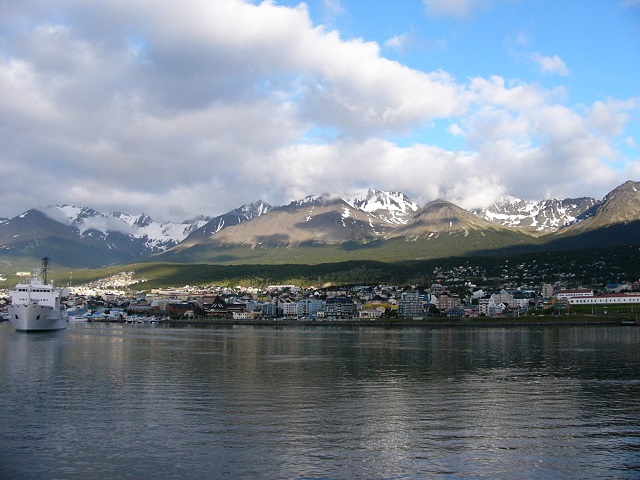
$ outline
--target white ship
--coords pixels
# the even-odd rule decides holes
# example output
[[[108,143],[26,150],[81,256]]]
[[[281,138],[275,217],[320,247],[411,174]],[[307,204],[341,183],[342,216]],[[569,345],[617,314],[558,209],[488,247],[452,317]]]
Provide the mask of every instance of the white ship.
[[[53,282],[47,284],[48,259],[44,257],[42,270],[38,269],[28,283],[18,283],[14,289],[10,291],[11,303],[8,307],[8,314],[9,320],[17,331],[48,331],[64,329],[67,325],[67,317],[65,309],[61,302],[61,297],[66,296],[66,290],[57,289],[53,286]]]

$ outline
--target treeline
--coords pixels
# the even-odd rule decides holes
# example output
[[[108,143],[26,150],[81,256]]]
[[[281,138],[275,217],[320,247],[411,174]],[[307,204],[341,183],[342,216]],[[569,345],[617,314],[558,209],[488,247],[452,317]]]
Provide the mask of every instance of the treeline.
[[[596,286],[640,279],[640,249],[636,246],[554,252],[527,253],[516,255],[468,256],[431,260],[388,263],[364,260],[312,265],[287,264],[283,265],[229,265],[150,263],[114,266],[105,269],[74,271],[71,277],[69,272],[54,272],[57,285],[66,284],[68,280],[75,284],[83,283],[110,275],[120,271],[135,271],[135,278],[146,280],[134,288],[145,289],[173,286],[216,284],[230,286],[263,286],[275,284],[287,284],[320,286],[330,284],[366,284],[383,283],[395,285],[411,285],[428,286],[438,281],[453,286],[469,281],[479,286],[496,287],[504,284],[536,286],[543,282],[565,281],[568,285]]]

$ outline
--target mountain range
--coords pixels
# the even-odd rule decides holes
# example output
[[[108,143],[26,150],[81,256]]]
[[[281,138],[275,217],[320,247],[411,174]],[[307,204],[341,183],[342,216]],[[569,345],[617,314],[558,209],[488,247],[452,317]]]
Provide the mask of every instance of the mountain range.
[[[0,221],[0,271],[33,264],[46,255],[59,265],[77,268],[150,261],[233,264],[242,263],[324,263],[337,261],[373,259],[385,261],[412,260],[474,254],[488,254],[500,251],[549,250],[596,247],[640,243],[640,182],[628,181],[612,191],[601,200],[587,197],[571,199],[548,199],[537,202],[505,197],[485,208],[472,211],[465,210],[443,199],[436,199],[421,207],[402,193],[373,190],[362,190],[339,196],[327,195],[312,195],[286,205],[274,207],[260,200],[215,217],[200,217],[182,222],[156,222],[146,214],[134,215],[118,212],[102,213],[90,208],[64,205],[34,208],[14,217]]]

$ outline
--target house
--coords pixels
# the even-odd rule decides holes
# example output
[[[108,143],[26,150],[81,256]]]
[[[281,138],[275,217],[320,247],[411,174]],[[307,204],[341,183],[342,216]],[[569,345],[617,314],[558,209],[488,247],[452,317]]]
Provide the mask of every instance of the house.
[[[479,300],[479,311],[480,315],[491,317],[498,316],[502,316],[507,307],[508,306],[504,303],[496,301],[493,295],[487,295]]]
[[[518,303],[511,294],[504,289],[503,288],[500,292],[492,294],[491,296],[495,303],[501,303],[505,304],[508,308],[518,308],[519,304]]]

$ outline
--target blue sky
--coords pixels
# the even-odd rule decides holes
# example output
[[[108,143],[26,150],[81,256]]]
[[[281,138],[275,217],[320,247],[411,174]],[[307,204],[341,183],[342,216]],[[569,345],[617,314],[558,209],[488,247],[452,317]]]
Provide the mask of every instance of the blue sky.
[[[343,0],[285,1],[212,0],[154,1],[5,0],[0,7],[0,169],[4,181],[0,196],[0,216],[11,216],[38,205],[69,204],[107,211],[144,212],[159,220],[182,220],[199,214],[216,215],[259,198],[277,206],[310,194],[339,193],[359,188],[401,191],[420,204],[443,197],[468,209],[483,206],[506,194],[526,199],[602,196],[626,180],[640,180],[640,0],[404,0],[400,2]]]

